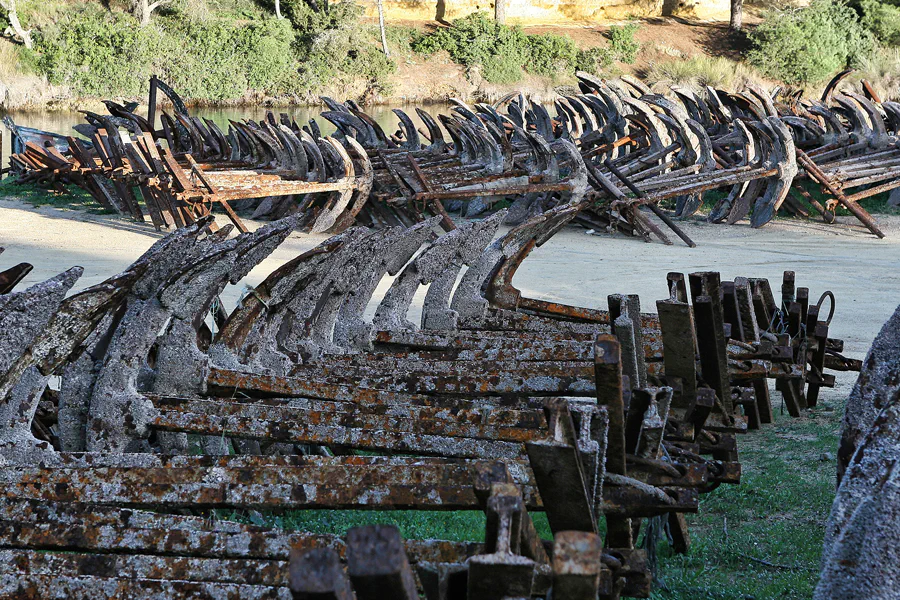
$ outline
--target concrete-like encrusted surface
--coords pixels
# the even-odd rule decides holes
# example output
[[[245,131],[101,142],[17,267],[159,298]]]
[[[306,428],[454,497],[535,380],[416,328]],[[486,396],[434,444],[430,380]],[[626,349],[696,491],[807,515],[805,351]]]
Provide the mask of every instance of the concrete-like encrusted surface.
[[[882,327],[872,344],[863,363],[863,368],[847,401],[845,412],[841,442],[839,450],[839,477],[879,414],[894,398],[900,390],[900,306]]]

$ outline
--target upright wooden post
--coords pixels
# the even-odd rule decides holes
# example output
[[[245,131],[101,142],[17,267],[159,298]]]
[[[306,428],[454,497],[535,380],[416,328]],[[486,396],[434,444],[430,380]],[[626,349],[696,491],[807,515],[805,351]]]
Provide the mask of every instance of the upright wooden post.
[[[153,75],[150,80],[150,87],[148,103],[148,119],[151,128],[155,134],[155,130],[157,95],[157,77]]]
[[[385,23],[384,16],[383,0],[376,0],[376,4],[378,13],[380,34],[384,54],[389,57],[390,53],[386,37]]]
[[[730,5],[730,29],[734,31],[740,31],[742,28],[742,8],[743,0],[731,0]]]
[[[506,16],[506,0],[495,0],[495,21],[500,24],[505,24]]]

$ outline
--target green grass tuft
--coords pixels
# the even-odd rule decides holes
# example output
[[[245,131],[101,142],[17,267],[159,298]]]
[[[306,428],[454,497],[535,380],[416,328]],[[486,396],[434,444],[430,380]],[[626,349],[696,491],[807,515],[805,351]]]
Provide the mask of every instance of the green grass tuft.
[[[0,182],[0,199],[11,199],[18,200],[36,207],[48,206],[58,208],[87,211],[92,214],[112,214],[112,212],[100,207],[89,193],[76,186],[67,186],[64,192],[32,184],[18,185],[11,177]]]

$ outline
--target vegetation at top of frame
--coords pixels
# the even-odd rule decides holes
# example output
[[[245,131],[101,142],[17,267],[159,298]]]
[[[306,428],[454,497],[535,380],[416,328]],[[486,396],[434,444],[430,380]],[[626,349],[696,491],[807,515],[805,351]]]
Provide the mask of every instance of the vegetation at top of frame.
[[[157,74],[173,86],[187,101],[223,104],[261,95],[288,100],[303,100],[313,96],[327,84],[346,86],[356,84],[363,92],[376,93],[386,88],[388,77],[397,67],[373,42],[372,26],[362,24],[363,9],[349,0],[321,6],[301,0],[281,0],[283,19],[277,19],[270,0],[174,0],[157,9],[142,27],[133,8],[140,0],[81,1],[75,2],[25,0],[20,3],[20,18],[32,28],[34,50],[19,49],[18,68],[48,77],[50,83],[69,86],[80,97],[138,97],[146,93],[150,74]]]
[[[519,27],[499,24],[481,11],[453,21],[451,25],[420,36],[413,40],[411,47],[416,52],[427,55],[443,50],[456,62],[470,68],[478,67],[484,79],[493,83],[514,83],[522,78],[523,70],[533,74],[554,78],[574,74],[576,70],[598,71],[609,68],[615,61],[634,63],[639,47],[633,36],[640,26],[632,22],[620,27],[614,26],[609,29],[609,45],[581,51],[570,37],[553,34],[526,35]]]
[[[19,18],[32,33],[33,49],[18,48],[11,58],[8,43],[2,46],[4,74],[15,75],[15,71],[45,76],[54,85],[68,86],[77,97],[143,97],[151,74],[157,74],[172,85],[188,102],[224,104],[268,97],[283,101],[305,101],[328,89],[345,90],[345,94],[363,98],[390,91],[390,78],[398,64],[380,48],[377,26],[363,22],[363,8],[352,0],[329,3],[318,0],[280,0],[281,20],[276,15],[274,0],[172,0],[147,13],[147,0],[18,0]],[[454,61],[469,68],[477,68],[488,83],[514,83],[526,72],[556,80],[572,76],[577,69],[595,72],[611,69],[616,62],[634,63],[639,46],[633,37],[639,26],[633,22],[609,29],[607,45],[582,51],[569,36],[552,34],[528,35],[519,28],[499,24],[483,13],[475,13],[426,34],[409,27],[387,27],[388,45],[404,58],[446,50]],[[0,23],[5,23],[6,14],[0,9]]]
[[[856,65],[863,57],[872,53],[876,46],[876,37],[864,27],[856,10],[840,0],[813,0],[809,7],[772,13],[753,32],[751,36],[755,46],[748,56],[749,61],[767,75],[790,84],[815,83],[823,80],[845,67]]]
[[[187,98],[220,101],[241,97],[248,89],[275,95],[286,90],[295,71],[292,48],[294,35],[287,21],[261,20],[238,25],[224,20],[190,20],[171,15],[159,16],[148,27],[136,27],[132,17],[124,13],[107,11],[98,6],[86,4],[72,10],[59,20],[42,30],[36,38],[36,66],[52,83],[69,85],[83,96],[135,96],[144,92],[151,74],[158,74]]]
[[[895,47],[900,47],[900,0],[813,0],[807,7],[771,10],[765,14],[763,22],[750,33],[751,47],[746,60],[766,76],[793,85],[813,85],[822,83],[839,71],[846,68],[860,68],[862,77],[873,79],[877,83],[884,80],[887,74],[878,71],[877,67],[887,62],[897,67]],[[896,84],[892,82],[885,90],[893,98],[898,92]]]
[[[171,0],[147,13],[149,0],[17,0],[19,19],[31,34],[33,50],[0,40],[0,79],[7,83],[23,73],[46,76],[50,83],[68,87],[75,97],[144,97],[151,73],[168,80],[189,102],[223,104],[272,99],[279,102],[305,102],[332,91],[364,101],[389,94],[397,62],[445,50],[452,60],[491,83],[508,84],[521,80],[526,73],[558,81],[571,78],[576,70],[613,74],[627,64],[634,64],[640,47],[634,36],[640,26],[634,21],[609,28],[605,44],[583,50],[567,34],[528,34],[520,28],[497,23],[491,16],[478,12],[425,32],[406,26],[386,26],[391,57],[382,52],[377,27],[363,20],[363,8],[352,0],[329,3],[322,0],[280,0],[281,19],[276,17],[275,0]],[[703,55],[652,63],[644,70],[648,81],[735,88],[758,76],[813,89],[845,67],[857,67],[885,99],[900,97],[900,0],[813,0],[809,6],[769,10],[760,24],[748,26],[750,45],[743,62]],[[10,24],[6,11],[0,9],[0,29]]]

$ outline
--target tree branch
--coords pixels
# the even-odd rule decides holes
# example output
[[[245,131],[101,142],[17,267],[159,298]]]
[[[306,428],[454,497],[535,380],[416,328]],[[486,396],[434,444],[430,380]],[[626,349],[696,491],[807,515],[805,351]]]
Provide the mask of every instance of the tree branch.
[[[163,5],[170,4],[172,0],[158,0],[150,5],[147,10],[149,14],[158,8]]]

